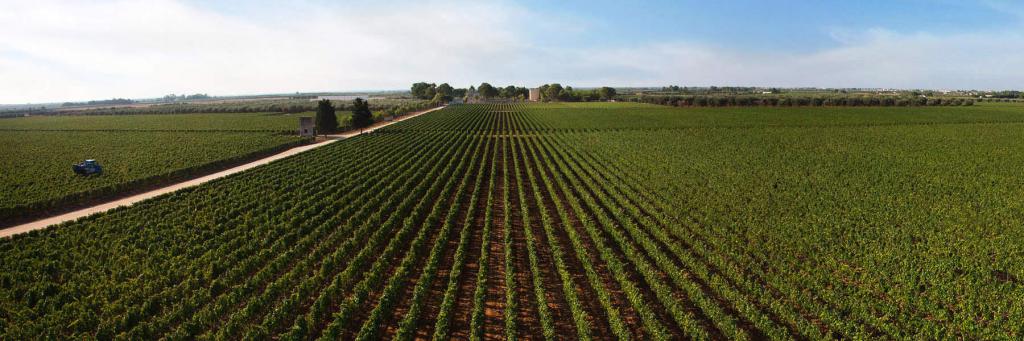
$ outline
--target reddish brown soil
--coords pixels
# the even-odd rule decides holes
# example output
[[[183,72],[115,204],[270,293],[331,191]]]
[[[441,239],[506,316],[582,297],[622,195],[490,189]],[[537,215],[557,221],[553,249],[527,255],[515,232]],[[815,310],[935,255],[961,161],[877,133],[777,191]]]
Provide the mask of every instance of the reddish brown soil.
[[[485,305],[484,335],[486,339],[503,339],[505,331],[504,318],[505,302],[506,298],[504,240],[504,232],[507,222],[504,213],[505,204],[503,197],[506,190],[502,181],[504,173],[505,139],[497,139],[496,143],[500,142],[499,146],[499,154],[494,160],[496,168],[496,173],[494,181],[495,187],[492,191],[494,198],[492,202],[493,219],[489,249],[487,282]]]
[[[466,255],[466,263],[459,277],[455,306],[452,312],[449,335],[453,338],[464,339],[469,339],[470,334],[470,323],[474,304],[473,299],[476,284],[477,274],[480,269],[479,259],[482,248],[482,234],[485,221],[487,195],[490,191],[489,184],[490,175],[489,168],[492,161],[490,150],[487,149],[484,164],[485,168],[481,180],[482,190],[475,203],[473,223],[469,227],[473,233]]]
[[[384,339],[392,339],[395,334],[398,330],[399,323],[404,319],[410,307],[414,293],[414,289],[422,276],[422,267],[426,267],[426,262],[429,258],[429,251],[425,251],[422,258],[417,262],[418,266],[413,268],[411,275],[405,278],[399,301],[395,305],[395,307],[381,323],[384,328],[382,335]],[[445,273],[443,277],[448,278],[447,274],[453,261],[454,249],[449,247],[442,254],[441,262],[438,265],[438,269],[439,275],[435,275],[434,282],[436,283],[441,272]],[[438,232],[437,237],[442,238],[447,246],[457,245],[457,229],[450,229],[446,235],[440,235],[441,228],[448,217],[442,217],[433,228]],[[447,208],[456,205],[465,206],[457,201],[457,187],[451,193],[444,206],[447,215]],[[434,240],[427,244],[426,249],[432,248],[436,240]],[[468,188],[473,184],[467,184]]]
[[[519,161],[520,166],[517,178],[524,188],[526,201],[527,211],[529,215],[530,226],[524,227],[530,229],[535,239],[535,249],[537,253],[539,271],[543,284],[545,296],[552,319],[555,333],[568,339],[574,339],[577,335],[571,312],[563,293],[562,284],[556,270],[551,252],[547,245],[545,234],[540,224],[541,220],[540,212],[534,197],[532,188],[526,174],[526,165],[523,157],[517,149],[514,153]],[[523,143],[520,139],[517,143]]]
[[[562,249],[565,263],[572,277],[572,282],[575,287],[577,296],[587,314],[591,334],[594,338],[601,339],[612,338],[612,332],[606,313],[600,303],[595,289],[591,287],[580,260],[575,257],[581,257],[575,251],[566,233],[562,228],[567,224],[579,224],[579,221],[563,222],[559,214],[551,193],[546,192],[540,177],[543,176],[534,159],[526,154],[526,164],[530,171],[534,173],[534,179],[538,179],[538,185],[542,192],[541,197],[544,202],[538,209],[544,209],[552,220],[554,227],[554,239],[547,243],[556,243]],[[526,153],[531,153],[527,148]]]
[[[477,169],[482,166],[479,162],[473,169],[466,173],[468,177],[466,180],[469,187],[464,192],[458,203],[460,205],[452,231],[453,236],[448,242],[444,260],[440,263],[437,277],[431,286],[430,293],[424,302],[424,308],[420,317],[421,322],[416,334],[415,339],[430,339],[434,332],[434,321],[439,314],[447,286],[450,280],[451,272],[454,265],[454,256],[457,249],[461,232],[465,228],[474,228],[465,224],[469,211],[471,198],[474,192],[481,192],[485,186],[475,187]]]
[[[581,240],[587,254],[577,253],[577,258],[586,255],[605,285],[605,290],[609,292],[612,305],[618,309],[621,317],[630,329],[631,334],[638,339],[647,339],[639,316],[626,297],[619,284],[612,275],[605,262],[599,257],[597,248],[575,211],[570,205],[565,194],[560,187],[555,186],[555,194],[562,206],[566,211],[570,223],[566,228],[572,227]],[[545,175],[554,180],[551,167],[555,165],[544,165],[543,170]],[[596,223],[596,218],[591,215],[588,220]],[[581,273],[585,270],[581,268],[577,270]],[[539,151],[534,147],[534,154]],[[567,245],[571,248],[571,244]]]

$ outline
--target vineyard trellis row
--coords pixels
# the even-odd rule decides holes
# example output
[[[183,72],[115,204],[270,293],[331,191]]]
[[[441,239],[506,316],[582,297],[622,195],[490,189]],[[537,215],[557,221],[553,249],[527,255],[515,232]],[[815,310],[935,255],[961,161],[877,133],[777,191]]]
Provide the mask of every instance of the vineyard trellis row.
[[[719,129],[713,133],[669,127],[570,129],[551,119],[578,120],[590,110],[633,112],[637,107],[504,103],[454,106],[188,190],[0,242],[0,338],[195,339],[474,339],[731,339],[942,338],[952,336],[1021,336],[1019,328],[998,318],[978,326],[961,323],[973,317],[946,297],[885,291],[854,264],[787,253],[783,246],[752,244],[759,219],[741,212],[723,217],[696,186],[685,188],[656,173],[666,154],[631,154],[630,149],[699,151],[698,146],[660,145],[649,141],[708,143],[730,138],[752,144],[771,139],[747,128]],[[713,182],[730,175],[713,172],[715,157],[688,160]],[[1021,316],[1020,305],[1002,306],[1006,319]],[[1021,288],[982,286],[983,291],[1019,293]],[[742,191],[718,189],[721,196],[735,196]]]

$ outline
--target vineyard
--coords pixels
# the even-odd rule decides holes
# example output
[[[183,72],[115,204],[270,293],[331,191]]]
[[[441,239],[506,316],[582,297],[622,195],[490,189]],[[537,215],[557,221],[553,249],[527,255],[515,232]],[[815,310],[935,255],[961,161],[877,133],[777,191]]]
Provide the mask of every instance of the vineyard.
[[[295,132],[298,126],[298,116],[312,117],[314,113],[294,114],[266,113],[200,113],[202,114],[94,115],[35,116],[29,117],[8,118],[0,120],[0,132],[7,131],[102,131],[106,132],[127,131],[197,132],[218,131],[261,132]],[[344,111],[341,116],[346,117]]]
[[[298,120],[295,116],[256,114],[200,114],[194,115],[74,116],[57,116],[0,119],[0,155],[5,156],[0,168],[0,189],[5,195],[0,198],[0,226],[82,204],[203,174],[261,156],[270,154],[301,144],[304,140],[294,135]],[[89,158],[99,160],[104,167],[103,175],[85,177],[74,174],[70,165]]]
[[[1024,221],[1024,113],[1011,107],[678,109],[635,103],[457,105],[199,186],[60,226],[0,240],[0,339],[282,339],[286,340],[461,339],[1017,339],[1024,335]]]

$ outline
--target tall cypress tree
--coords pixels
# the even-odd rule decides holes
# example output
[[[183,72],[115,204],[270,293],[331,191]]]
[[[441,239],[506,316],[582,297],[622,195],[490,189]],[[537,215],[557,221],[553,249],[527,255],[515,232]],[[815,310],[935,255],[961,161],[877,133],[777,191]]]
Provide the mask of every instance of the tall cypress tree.
[[[317,131],[322,134],[331,133],[335,132],[338,127],[338,123],[335,109],[330,100],[323,99],[318,102],[315,119],[316,127]]]
[[[352,115],[352,124],[354,128],[363,128],[368,126],[373,123],[372,113],[369,108],[368,102],[360,98],[356,98],[353,102]]]

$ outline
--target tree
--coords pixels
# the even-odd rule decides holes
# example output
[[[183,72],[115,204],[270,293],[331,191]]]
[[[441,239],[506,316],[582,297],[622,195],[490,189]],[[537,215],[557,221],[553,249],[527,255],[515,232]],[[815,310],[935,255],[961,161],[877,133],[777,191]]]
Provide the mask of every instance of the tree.
[[[440,101],[445,102],[452,101],[454,94],[454,89],[448,83],[444,83],[436,87],[436,93],[434,99],[437,99],[437,96],[440,95]]]
[[[545,86],[542,90],[542,94],[545,99],[551,101],[557,101],[562,99],[564,90],[562,86],[558,83],[554,83]]]
[[[498,95],[498,89],[495,88],[488,83],[484,82],[477,89],[480,94],[483,98],[488,99],[494,97]]]
[[[465,88],[458,88],[453,90],[452,94],[452,98],[461,98],[466,96],[468,92],[469,91]]]
[[[335,132],[338,128],[338,123],[335,108],[330,100],[324,99],[318,101],[315,118],[316,129],[323,134]]]
[[[597,90],[597,92],[599,96],[602,100],[609,100],[613,99],[616,95],[616,91],[614,88],[608,87],[602,87]]]
[[[528,88],[524,87],[517,87],[516,89],[518,98],[526,100],[525,99],[529,98],[529,95],[530,91]]]
[[[413,84],[411,88],[411,92],[413,96],[422,99],[430,99],[434,97],[436,91],[436,87],[434,83],[417,82]]]
[[[439,105],[449,101],[452,99],[449,97],[444,96],[441,92],[437,92],[430,102],[435,105]]]
[[[352,112],[352,116],[351,120],[354,128],[365,128],[373,123],[372,113],[369,108],[368,102],[361,98],[357,98],[353,101]]]
[[[501,89],[500,94],[501,97],[506,98],[515,98],[517,94],[516,87],[512,85],[510,85]]]
[[[570,86],[566,86],[562,91],[560,95],[559,99],[563,101],[575,101],[576,99],[576,94],[574,89]]]

